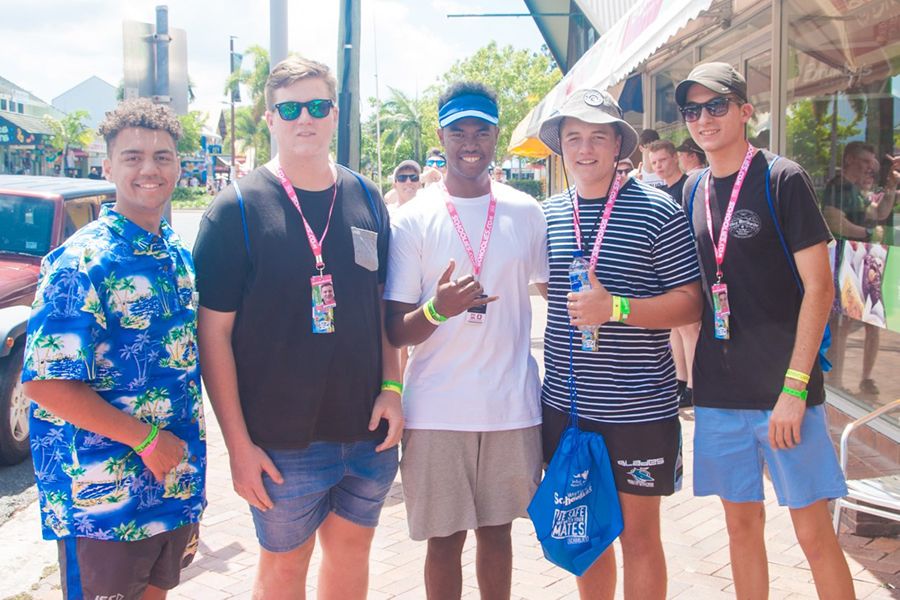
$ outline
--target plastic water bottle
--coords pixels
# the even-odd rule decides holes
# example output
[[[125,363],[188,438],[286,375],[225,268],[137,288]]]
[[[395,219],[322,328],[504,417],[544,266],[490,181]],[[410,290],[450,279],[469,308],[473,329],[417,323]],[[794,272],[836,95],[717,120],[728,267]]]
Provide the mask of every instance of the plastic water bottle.
[[[582,250],[576,250],[573,255],[573,259],[569,267],[569,275],[570,287],[572,292],[580,292],[589,290],[592,288],[589,277],[590,264],[583,254]],[[582,334],[582,349],[592,351],[596,349],[596,336],[597,326],[580,326],[579,329]]]

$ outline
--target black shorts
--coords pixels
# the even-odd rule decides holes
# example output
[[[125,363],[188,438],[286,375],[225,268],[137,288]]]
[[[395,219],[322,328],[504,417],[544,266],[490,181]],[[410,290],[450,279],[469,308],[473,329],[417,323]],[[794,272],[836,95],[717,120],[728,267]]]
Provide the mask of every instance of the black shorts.
[[[64,599],[87,599],[104,598],[128,600],[141,598],[148,585],[167,590],[176,587],[180,580],[180,571],[191,563],[197,550],[199,541],[199,523],[193,523],[137,541],[111,541],[86,538],[69,538],[58,540],[58,548],[63,594]]]
[[[677,416],[667,419],[642,423],[606,423],[579,418],[579,428],[585,431],[600,433],[604,439],[610,459],[618,492],[644,496],[668,496],[681,489],[683,471],[680,421]],[[542,404],[543,421],[542,432],[544,459],[548,465],[569,422],[569,414]]]

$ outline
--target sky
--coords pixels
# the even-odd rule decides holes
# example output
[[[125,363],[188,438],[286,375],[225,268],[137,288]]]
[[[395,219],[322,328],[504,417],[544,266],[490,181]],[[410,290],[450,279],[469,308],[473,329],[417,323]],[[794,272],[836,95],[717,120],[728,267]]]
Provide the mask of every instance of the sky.
[[[376,54],[380,96],[386,98],[389,86],[414,96],[428,87],[455,62],[468,56],[493,39],[499,44],[536,50],[544,43],[532,18],[447,18],[448,13],[527,13],[522,0],[362,0],[360,86],[363,99],[375,96]],[[0,75],[48,102],[94,74],[115,86],[122,80],[122,20],[155,22],[155,6],[163,1],[137,0],[0,0],[0,36],[5,51],[0,56]],[[183,29],[187,32],[188,70],[198,100],[192,108],[215,106],[226,99],[222,89],[229,70],[228,56],[229,36],[237,36],[234,49],[238,52],[254,44],[268,48],[269,0],[220,0],[214,3],[196,0],[168,0],[169,27]],[[288,49],[337,68],[338,0],[288,0]],[[360,110],[370,112],[365,102]]]

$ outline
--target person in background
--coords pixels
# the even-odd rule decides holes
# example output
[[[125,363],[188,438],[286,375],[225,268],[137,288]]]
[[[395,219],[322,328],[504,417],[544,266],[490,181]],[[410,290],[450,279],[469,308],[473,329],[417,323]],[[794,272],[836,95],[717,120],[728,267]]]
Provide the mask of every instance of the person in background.
[[[678,158],[678,165],[682,172],[689,175],[694,171],[706,167],[706,157],[702,150],[691,137],[687,137],[676,149],[676,153]],[[680,202],[681,198],[676,198],[676,201]]]
[[[434,183],[441,181],[446,174],[448,169],[446,156],[439,148],[433,148],[429,150],[422,176],[422,184],[426,187]]]
[[[639,135],[639,143],[638,147],[641,153],[641,161],[632,176],[637,179],[655,187],[662,185],[662,180],[653,172],[650,156],[650,146],[653,142],[658,141],[660,137],[657,131],[653,129],[643,129]]]
[[[506,177],[504,169],[499,165],[495,165],[492,170],[492,178],[494,182],[501,183],[506,183]]]
[[[623,182],[624,184],[624,179],[629,177],[634,168],[633,161],[629,158],[624,158],[619,161],[616,168],[616,172],[619,177],[623,178]]]
[[[393,190],[395,194],[396,201],[392,203],[388,203],[388,208],[392,215],[395,210],[413,199],[421,188],[421,167],[415,160],[405,160],[398,164],[393,173]]]

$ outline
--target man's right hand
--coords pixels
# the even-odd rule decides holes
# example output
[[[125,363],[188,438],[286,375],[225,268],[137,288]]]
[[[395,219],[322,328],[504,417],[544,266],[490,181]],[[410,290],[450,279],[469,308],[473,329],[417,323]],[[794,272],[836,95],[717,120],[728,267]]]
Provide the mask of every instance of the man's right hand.
[[[250,504],[260,510],[265,511],[275,506],[268,495],[262,481],[262,476],[265,472],[277,484],[283,484],[283,477],[270,458],[263,449],[253,444],[250,444],[240,451],[230,452],[230,464],[234,490]]]
[[[472,307],[487,304],[499,298],[495,296],[482,298],[484,291],[481,285],[472,274],[451,281],[451,276],[455,268],[455,261],[450,259],[448,266],[439,280],[434,300],[434,308],[439,314],[449,318],[460,314]]]
[[[164,482],[166,475],[183,461],[187,452],[187,446],[185,442],[170,432],[160,429],[158,435],[158,440],[153,451],[148,455],[141,457],[144,464],[151,472],[157,481]]]

